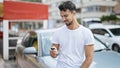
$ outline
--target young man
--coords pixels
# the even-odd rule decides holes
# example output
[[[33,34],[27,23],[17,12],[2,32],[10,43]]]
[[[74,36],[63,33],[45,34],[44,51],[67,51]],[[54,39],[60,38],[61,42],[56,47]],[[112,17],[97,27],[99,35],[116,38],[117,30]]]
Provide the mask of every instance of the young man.
[[[94,41],[92,40],[94,40],[92,32],[90,30],[79,24],[76,18],[76,8],[75,3],[74,5],[71,1],[67,1],[62,3],[59,5],[60,14],[62,18],[63,22],[64,20],[65,25],[61,27],[58,31],[56,31],[53,37],[52,42],[53,44],[50,51],[50,55],[54,58],[58,56],[57,63],[57,64],[56,68],[89,68],[89,67],[92,62],[93,55],[94,49],[93,44],[94,46]]]

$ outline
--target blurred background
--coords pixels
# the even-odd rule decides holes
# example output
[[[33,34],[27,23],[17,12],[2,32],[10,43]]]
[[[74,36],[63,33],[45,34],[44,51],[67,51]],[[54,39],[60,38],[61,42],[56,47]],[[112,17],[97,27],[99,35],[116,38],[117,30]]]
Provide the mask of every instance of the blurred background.
[[[33,30],[46,29],[57,28],[65,24],[63,22],[61,19],[60,14],[59,16],[59,11],[57,6],[63,1],[67,1],[65,0],[4,0],[6,1],[10,1],[25,2],[41,4],[41,3],[47,5],[48,5],[48,19],[46,20],[23,20],[25,19],[21,20],[9,20],[9,25],[8,29],[9,28],[8,32],[9,40],[8,38],[9,42],[9,46],[8,44],[9,48],[8,47],[9,54],[9,58],[13,57],[15,52],[15,48],[17,43],[17,40],[22,38],[26,33],[27,32]],[[96,23],[109,24],[116,25],[120,25],[120,0],[69,0],[73,2],[74,2],[77,8],[77,20],[78,20],[80,24],[84,25],[85,27],[89,27],[90,24]],[[0,0],[0,53],[2,57],[3,55],[3,27],[4,13],[3,9],[4,5],[4,1],[2,0]]]

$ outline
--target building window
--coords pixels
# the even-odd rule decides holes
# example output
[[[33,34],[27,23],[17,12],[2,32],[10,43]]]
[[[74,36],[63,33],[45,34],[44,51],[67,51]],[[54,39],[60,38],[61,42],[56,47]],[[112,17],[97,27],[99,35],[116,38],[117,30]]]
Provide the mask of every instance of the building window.
[[[108,6],[106,8],[106,12],[110,12],[111,14],[112,10],[112,7]]]
[[[95,11],[100,12],[101,10],[101,6],[96,6],[95,9]]]
[[[86,8],[86,12],[93,12],[93,8],[94,10],[93,6],[88,7]]]
[[[101,12],[102,11],[102,7],[100,6],[90,6],[88,7],[87,7],[83,9],[82,8],[82,12]]]

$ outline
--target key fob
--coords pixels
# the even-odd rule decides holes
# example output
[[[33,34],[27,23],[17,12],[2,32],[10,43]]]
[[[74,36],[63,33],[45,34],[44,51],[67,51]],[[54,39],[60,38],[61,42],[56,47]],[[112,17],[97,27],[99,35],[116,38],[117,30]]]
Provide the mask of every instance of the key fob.
[[[51,48],[51,50],[55,50],[55,48]]]

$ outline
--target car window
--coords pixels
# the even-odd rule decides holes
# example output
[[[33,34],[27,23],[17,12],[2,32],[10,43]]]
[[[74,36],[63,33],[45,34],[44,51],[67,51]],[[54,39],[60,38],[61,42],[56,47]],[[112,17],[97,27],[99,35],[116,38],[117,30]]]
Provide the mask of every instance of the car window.
[[[37,35],[35,32],[31,31],[27,33],[24,37],[22,41],[22,45],[26,47],[32,47],[32,46],[36,48],[37,50],[38,48]]]
[[[41,33],[39,37],[40,38],[42,39],[40,40],[39,41],[41,46],[42,56],[49,56],[50,54],[50,49],[52,44],[51,39],[52,41],[52,36],[54,32],[43,32],[45,33]],[[95,38],[93,39],[95,39],[94,42],[95,40],[94,50],[105,49],[107,47],[105,45],[100,42],[100,41]]]
[[[115,29],[110,29],[110,31],[114,34],[112,35],[119,36],[120,36],[120,28],[113,28]]]
[[[27,34],[26,33],[22,40],[22,45],[26,47],[28,46],[28,41],[30,37],[29,31]]]
[[[50,52],[50,50],[52,43],[51,43],[53,32],[48,32],[50,33],[46,32],[45,33],[41,33],[41,38],[42,42],[41,43],[42,47],[41,45],[42,50],[42,54],[43,56],[47,56],[51,54],[49,54]]]
[[[108,30],[102,29],[91,29],[91,30],[94,34],[105,35],[106,33],[109,34],[107,31]]]
[[[91,29],[91,31],[95,34],[99,34],[99,29]]]
[[[42,55],[45,56],[49,56],[50,54],[49,55],[50,51],[50,50],[52,43],[51,42],[53,33],[52,32],[50,33],[43,33],[41,34],[42,38],[41,36],[42,40]],[[105,45],[95,38],[94,39],[95,43],[94,47],[94,51],[97,50],[101,49],[105,49],[106,48]]]

